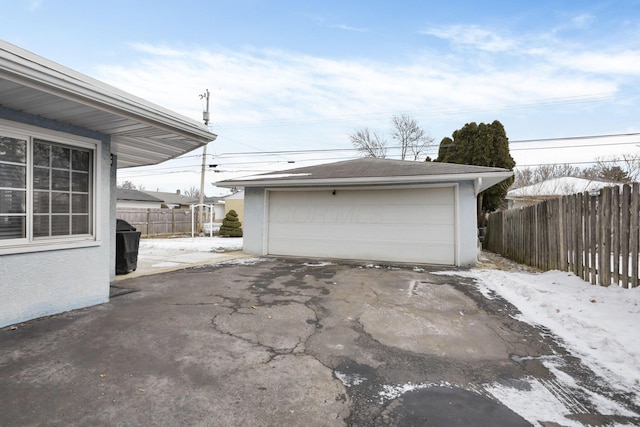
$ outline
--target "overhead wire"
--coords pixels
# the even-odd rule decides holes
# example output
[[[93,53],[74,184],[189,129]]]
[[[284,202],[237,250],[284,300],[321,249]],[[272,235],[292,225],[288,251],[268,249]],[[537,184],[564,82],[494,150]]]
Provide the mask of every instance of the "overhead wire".
[[[358,152],[354,146],[350,148],[336,148],[285,150],[233,152],[216,155],[208,155],[215,159],[231,159],[241,157],[277,156],[291,163],[291,161],[283,156],[288,155],[297,155],[348,152]],[[120,172],[120,176],[133,178],[140,177],[180,173],[200,173],[198,164],[157,167],[146,167],[142,170],[124,170]],[[579,141],[609,138],[624,138],[640,136],[640,133],[619,133],[615,134],[605,134],[529,139],[511,140],[508,144],[517,144],[542,142]],[[510,151],[524,151],[597,147],[633,145],[640,145],[640,139],[635,141],[588,144],[556,145],[550,146],[520,147],[510,148]],[[220,166],[227,166],[257,164],[268,164],[283,163],[278,161],[248,161],[232,162],[224,161]],[[345,160],[353,157],[323,157],[296,159],[295,163],[337,160]],[[591,164],[597,160],[591,161],[581,161],[554,163],[520,164],[515,167],[528,167],[559,164]],[[426,150],[426,154],[436,154],[439,146],[435,145]],[[175,160],[191,158],[201,158],[202,154],[181,157]],[[388,150],[399,150],[401,146],[388,146]],[[623,159],[615,159],[610,162],[620,161]],[[242,144],[253,148],[249,144]],[[237,171],[243,172],[248,170]]]

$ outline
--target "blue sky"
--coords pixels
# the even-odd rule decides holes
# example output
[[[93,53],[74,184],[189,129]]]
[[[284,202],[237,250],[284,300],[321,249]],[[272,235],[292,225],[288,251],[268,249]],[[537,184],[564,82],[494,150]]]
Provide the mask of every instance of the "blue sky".
[[[198,96],[208,88],[211,93],[211,130],[220,137],[208,147],[208,163],[219,164],[220,173],[207,172],[207,194],[214,192],[211,181],[262,171],[270,171],[313,163],[354,157],[348,134],[363,127],[388,135],[392,115],[407,114],[415,118],[437,142],[430,155],[435,156],[438,142],[466,123],[500,120],[506,129],[517,165],[565,162],[580,163],[638,152],[639,136],[546,142],[548,138],[640,133],[640,1],[382,1],[140,1],[0,0],[0,38],[197,120],[201,119],[203,105]],[[123,170],[118,175],[150,190],[171,191],[199,186],[200,152],[151,168]],[[305,153],[290,153],[296,150],[317,150]]]

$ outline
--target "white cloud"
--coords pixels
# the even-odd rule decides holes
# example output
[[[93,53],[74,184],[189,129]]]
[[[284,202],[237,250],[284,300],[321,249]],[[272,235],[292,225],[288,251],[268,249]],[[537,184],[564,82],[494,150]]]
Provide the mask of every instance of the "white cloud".
[[[481,57],[473,67],[469,61],[460,62],[428,54],[403,64],[356,60],[342,60],[303,55],[284,51],[249,49],[242,51],[192,49],[180,51],[174,48],[132,45],[143,54],[141,59],[129,65],[104,65],[100,70],[102,78],[119,87],[192,116],[200,117],[200,106],[195,97],[206,88],[210,89],[213,120],[228,123],[262,123],[277,120],[344,119],[382,113],[392,114],[399,111],[449,111],[487,106],[510,105],[551,98],[575,97],[616,92],[615,82],[587,74],[567,73],[566,67],[578,71],[582,66],[567,67],[566,57],[556,58],[556,64],[549,63],[551,56],[547,56],[544,61],[510,64],[506,61],[499,66],[481,64]],[[585,57],[579,60],[585,64],[596,64],[595,57]]]
[[[475,25],[466,26],[462,25],[455,25],[451,26],[431,28],[426,30],[421,31],[422,34],[434,36],[449,41],[454,44],[487,51],[492,52],[500,52],[511,51],[518,48],[516,40],[512,39],[506,38],[494,32]]]
[[[43,4],[43,0],[27,0],[26,3],[27,8],[29,11],[33,11],[37,10],[41,8]]]
[[[640,50],[626,50],[624,51],[592,52],[586,52],[558,54],[555,59],[558,63],[571,69],[594,73],[637,76],[640,75]]]
[[[571,23],[577,28],[578,28],[582,29],[587,28],[595,21],[595,17],[593,15],[587,14],[580,14],[576,16],[575,16],[571,19]]]
[[[392,114],[406,113],[418,118],[437,141],[468,122],[501,120],[510,132],[514,129],[505,119],[528,126],[515,137],[526,138],[588,134],[588,119],[584,113],[603,100],[616,98],[624,85],[637,83],[640,59],[635,51],[618,52],[577,50],[570,52],[566,45],[544,44],[525,38],[513,40],[475,27],[472,32],[441,30],[456,40],[483,41],[485,49],[467,49],[462,56],[450,51],[424,51],[396,64],[377,60],[327,58],[280,50],[250,48],[234,51],[218,47],[204,49],[132,43],[138,57],[129,63],[104,65],[99,68],[97,77],[122,89],[196,119],[202,118],[203,103],[197,96],[209,88],[212,130],[220,136],[209,152],[216,154],[247,151],[350,147],[348,132],[366,126],[386,133]],[[260,158],[266,163],[254,164],[257,158],[249,156],[242,159],[223,158],[221,169],[265,171],[286,169],[290,157]],[[594,154],[587,150],[556,150],[554,161],[589,160],[605,153]],[[520,164],[549,162],[549,152],[513,152]],[[189,174],[192,181],[177,188],[188,188],[199,176],[196,158]],[[149,188],[157,186],[164,177],[153,177]],[[217,179],[235,177],[224,174],[210,174]],[[546,113],[555,108],[563,116]],[[596,117],[597,121],[612,123],[610,119]],[[603,133],[615,133],[616,129],[606,128]],[[176,185],[169,182],[169,191]]]
[[[169,57],[184,56],[185,52],[174,48],[163,46],[152,45],[147,43],[130,43],[130,45],[134,50],[145,53],[160,56],[171,56]]]
[[[368,32],[368,29],[364,28],[355,27],[343,24],[338,24],[340,25],[330,25],[331,28],[342,29],[340,30],[359,32]]]

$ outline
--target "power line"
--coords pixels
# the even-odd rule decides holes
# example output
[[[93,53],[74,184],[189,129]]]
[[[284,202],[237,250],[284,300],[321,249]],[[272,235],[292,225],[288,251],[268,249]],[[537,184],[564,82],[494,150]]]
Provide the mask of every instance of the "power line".
[[[608,160],[586,161],[569,162],[549,163],[528,164],[520,165],[516,165],[515,168],[524,167],[530,167],[551,166],[574,165],[586,164],[603,163],[615,163],[625,161],[625,159],[610,159]]]
[[[571,148],[597,147],[608,146],[632,145],[636,145],[640,144],[640,141],[632,141],[634,142],[616,143],[590,144],[572,145],[559,146],[541,147],[535,147],[515,148],[509,150],[511,151],[536,150],[558,149]]]
[[[300,150],[292,150],[256,151],[223,153],[219,155],[208,155],[213,158],[222,160],[227,158],[242,157],[275,156],[285,158],[281,155],[301,155],[308,154],[357,152],[356,147],[350,148],[335,148]],[[198,164],[192,165],[167,166],[159,168],[147,166],[145,170],[135,171],[129,170],[122,172],[120,176],[133,178],[137,177],[154,176],[179,173],[197,173]],[[538,142],[577,141],[610,138],[637,137],[640,133],[619,133],[617,134],[608,134],[529,139],[514,140],[509,143],[514,144]],[[639,140],[629,142],[602,143],[592,144],[582,144],[513,148],[509,151],[523,151],[576,148],[635,145],[640,144]],[[354,157],[330,157],[298,159],[296,163],[337,160],[346,160]],[[221,166],[259,164],[268,164],[279,163],[279,161],[256,161],[224,162]],[[591,164],[597,161],[589,161],[554,163],[546,163],[519,165],[515,167],[529,167],[546,165],[571,164]],[[426,149],[425,154],[436,154],[440,146],[433,146]],[[202,155],[193,155],[179,158],[175,160],[190,158],[202,158]],[[389,146],[388,150],[399,150],[401,146]],[[614,159],[606,162],[616,162],[624,159]]]
[[[532,139],[514,140],[508,142],[511,143],[520,143],[543,142],[553,141],[572,140],[577,140],[598,139],[605,138],[622,137],[639,136],[640,133],[621,133],[619,134],[610,134],[590,135],[580,136],[560,137],[546,138],[536,139]]]
[[[357,148],[324,148],[326,149],[290,150],[280,150],[253,152],[255,151],[221,153],[217,158],[240,156],[262,156],[288,154],[323,153],[347,151],[357,151]],[[640,133],[620,133],[618,134],[592,135],[560,137],[514,140],[509,141],[509,144],[529,143],[536,142],[567,141],[587,140],[596,139],[622,137],[633,137],[640,136]],[[640,143],[634,140],[634,142],[593,144],[583,145],[575,145],[578,147],[590,146],[594,147],[612,145],[630,145]],[[401,149],[401,146],[388,146],[387,149]],[[532,149],[546,149],[542,147],[533,147]],[[557,147],[560,148],[570,148],[571,146]],[[440,148],[438,146],[431,149]]]

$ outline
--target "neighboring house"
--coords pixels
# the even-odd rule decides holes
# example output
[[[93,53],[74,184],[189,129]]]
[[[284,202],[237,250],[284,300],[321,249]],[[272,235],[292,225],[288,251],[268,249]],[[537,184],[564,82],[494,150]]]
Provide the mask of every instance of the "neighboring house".
[[[157,209],[161,208],[164,201],[138,190],[117,188],[116,193],[116,205],[118,209],[123,208],[146,209]]]
[[[231,194],[224,197],[225,205],[225,209],[224,216],[233,209],[237,213],[240,222],[244,222],[244,189],[239,191]]]
[[[508,209],[515,209],[532,205],[546,200],[579,193],[597,191],[604,187],[615,186],[623,186],[619,183],[573,177],[561,177],[543,181],[532,185],[522,187],[508,191],[505,199]]]
[[[215,222],[220,222],[224,219],[225,215],[225,201],[223,197],[219,196],[214,196],[210,197],[204,197],[203,202],[207,207],[206,212],[209,212],[209,207],[207,206],[213,205],[214,219]],[[199,200],[198,200],[193,203],[199,204]]]
[[[416,162],[370,158],[293,169],[280,172],[217,182],[218,187],[245,187],[245,206],[243,251],[259,255],[273,255],[451,265],[472,265],[476,263],[479,249],[476,211],[477,195],[482,191],[512,176],[512,172],[505,169],[431,162]]]
[[[181,190],[178,190],[174,193],[169,192],[149,191],[143,190],[144,193],[153,197],[163,200],[162,206],[160,206],[164,208],[179,209],[191,209],[191,204],[197,204],[199,199],[188,196],[181,194]]]
[[[116,202],[117,168],[152,165],[187,153],[215,139],[203,124],[182,116],[10,44],[0,40],[0,327],[40,317],[108,301],[110,283],[115,280]]]

